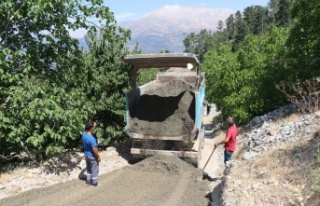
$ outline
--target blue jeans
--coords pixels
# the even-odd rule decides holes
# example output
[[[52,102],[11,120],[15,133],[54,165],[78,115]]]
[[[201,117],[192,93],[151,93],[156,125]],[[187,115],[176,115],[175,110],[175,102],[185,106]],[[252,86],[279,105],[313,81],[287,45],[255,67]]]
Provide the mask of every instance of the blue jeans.
[[[226,165],[226,162],[230,161],[233,153],[233,151],[225,150],[224,153],[224,162]]]

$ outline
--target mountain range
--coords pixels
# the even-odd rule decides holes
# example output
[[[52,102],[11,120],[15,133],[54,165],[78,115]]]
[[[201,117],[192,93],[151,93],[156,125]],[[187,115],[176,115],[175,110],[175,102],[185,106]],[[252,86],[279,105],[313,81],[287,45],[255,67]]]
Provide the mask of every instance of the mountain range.
[[[205,29],[213,32],[217,30],[219,20],[225,21],[229,15],[234,13],[234,11],[229,9],[220,9],[201,7],[192,8],[190,7],[170,6],[166,6],[146,14],[135,20],[123,22],[119,22],[118,25],[126,29],[131,30],[131,39],[126,46],[133,49],[138,42],[139,48],[144,53],[157,53],[161,51],[163,52],[167,50],[171,52],[182,52],[185,50],[183,42],[186,36],[192,32],[198,32],[203,29]],[[80,38],[79,40],[81,47],[87,48],[86,42],[84,38]]]
[[[225,19],[235,11],[228,9],[216,9],[203,7],[193,8],[174,6],[166,6],[146,14],[136,20],[127,22],[120,22],[119,25],[124,28],[131,30],[131,39],[128,43],[129,48],[133,48],[138,41],[139,47],[144,53],[150,53],[168,50],[171,52],[183,52],[184,50],[183,40],[190,32],[198,32],[204,28],[213,32],[217,30],[219,20],[225,21]]]

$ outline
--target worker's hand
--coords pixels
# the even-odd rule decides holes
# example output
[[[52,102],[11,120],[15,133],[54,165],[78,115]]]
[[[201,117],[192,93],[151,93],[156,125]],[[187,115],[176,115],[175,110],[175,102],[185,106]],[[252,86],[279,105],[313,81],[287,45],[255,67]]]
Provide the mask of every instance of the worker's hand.
[[[101,157],[98,157],[97,161],[100,162],[101,162]]]
[[[215,149],[218,145],[218,143],[215,143],[214,145]]]

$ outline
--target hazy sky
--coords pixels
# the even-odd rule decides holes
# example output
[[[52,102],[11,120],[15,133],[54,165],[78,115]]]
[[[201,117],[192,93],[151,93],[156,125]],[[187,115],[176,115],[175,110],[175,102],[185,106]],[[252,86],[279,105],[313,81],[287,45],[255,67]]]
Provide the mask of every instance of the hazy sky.
[[[238,10],[243,11],[244,8],[248,6],[255,5],[267,6],[268,0],[136,0],[132,1],[124,0],[104,0],[105,5],[109,7],[116,17],[117,21],[123,21],[134,20],[138,18],[144,14],[168,5],[178,5],[182,7],[198,7],[219,8],[226,8],[231,9],[236,11]]]

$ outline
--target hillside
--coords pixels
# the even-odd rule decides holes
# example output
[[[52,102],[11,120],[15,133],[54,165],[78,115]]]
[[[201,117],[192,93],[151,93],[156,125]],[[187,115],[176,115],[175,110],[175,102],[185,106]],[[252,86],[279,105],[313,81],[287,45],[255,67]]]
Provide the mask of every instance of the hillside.
[[[221,184],[223,205],[227,206],[236,205],[262,205],[266,206],[279,205],[319,205],[320,200],[319,195],[319,171],[318,167],[319,163],[319,125],[320,111],[308,114],[292,113],[291,107],[286,106],[263,116],[257,117],[250,122],[249,127],[251,129],[239,135],[238,150],[238,154],[231,167],[227,168],[225,175]]]
[[[167,6],[146,14],[135,21],[125,22],[120,22],[119,25],[127,29],[131,29],[131,40],[127,45],[132,48],[138,42],[143,52],[157,52],[166,50],[166,49],[172,52],[182,52],[184,49],[183,40],[187,34],[205,29],[213,31],[217,30],[218,20],[224,20],[231,14],[235,12],[229,9],[214,9],[201,7],[197,8],[191,8],[176,6]]]

